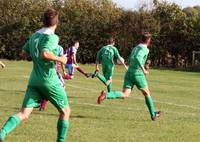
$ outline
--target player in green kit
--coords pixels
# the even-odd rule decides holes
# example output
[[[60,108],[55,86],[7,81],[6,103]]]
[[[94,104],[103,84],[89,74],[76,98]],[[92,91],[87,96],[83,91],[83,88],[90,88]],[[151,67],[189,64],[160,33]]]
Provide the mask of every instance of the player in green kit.
[[[160,111],[156,111],[154,105],[152,98],[150,95],[150,93],[146,79],[145,75],[149,74],[149,72],[146,68],[145,70],[145,63],[147,59],[149,51],[148,47],[151,41],[151,34],[147,33],[144,33],[142,36],[142,40],[141,44],[140,44],[133,49],[128,62],[129,67],[125,75],[123,88],[123,92],[118,91],[114,91],[106,93],[103,90],[100,96],[98,97],[97,101],[99,104],[105,99],[106,99],[127,98],[130,94],[135,84],[137,87],[143,94],[144,95],[146,104],[149,110],[150,116],[151,114],[151,119],[154,120],[160,116]]]
[[[57,27],[58,21],[58,12],[53,9],[49,9],[44,12],[44,20],[43,18],[44,27],[32,35],[23,48],[23,56],[30,55],[33,62],[33,67],[32,71],[27,88],[21,110],[10,117],[3,126],[0,131],[0,142],[3,142],[8,134],[14,130],[20,123],[22,121],[28,118],[32,112],[34,107],[37,107],[39,102],[41,102],[44,98],[48,100],[56,107],[59,112],[59,118],[57,124],[57,142],[65,142],[69,125],[69,121],[70,109],[67,98],[66,93],[59,80],[57,76],[55,67],[56,61],[61,63],[66,64],[67,59],[63,56],[60,57],[55,55],[54,52],[58,46],[59,39],[57,35],[54,33]]]
[[[127,70],[127,67],[124,62],[124,59],[120,56],[118,51],[116,47],[114,47],[115,43],[115,40],[113,38],[109,38],[111,39],[108,39],[108,45],[103,47],[98,51],[96,59],[96,69],[92,77],[93,79],[96,76],[100,81],[104,83],[107,87],[108,92],[111,92],[112,90],[112,78],[114,69],[115,61],[120,61],[124,66]],[[103,74],[102,76],[99,72],[99,66],[100,62],[102,65],[102,70]]]

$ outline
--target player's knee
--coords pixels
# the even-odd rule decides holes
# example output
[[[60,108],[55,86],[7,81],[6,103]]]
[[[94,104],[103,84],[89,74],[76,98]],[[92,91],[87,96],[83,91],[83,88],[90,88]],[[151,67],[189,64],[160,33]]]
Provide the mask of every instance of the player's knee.
[[[123,91],[123,97],[124,99],[128,98],[131,92],[131,89],[127,88],[124,88]]]
[[[129,94],[125,93],[124,92],[123,97],[125,99],[129,97]]]
[[[19,116],[22,121],[24,121],[28,119],[30,115],[22,112],[23,113],[18,113],[17,115]]]
[[[146,97],[150,94],[149,91],[145,90],[142,90],[143,95]]]
[[[67,108],[61,109],[60,112],[61,117],[69,117],[71,110],[68,106]]]

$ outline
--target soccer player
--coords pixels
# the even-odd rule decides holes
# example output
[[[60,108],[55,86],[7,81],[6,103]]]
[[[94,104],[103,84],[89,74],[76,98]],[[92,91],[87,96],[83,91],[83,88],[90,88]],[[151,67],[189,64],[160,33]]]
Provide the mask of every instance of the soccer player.
[[[5,68],[5,64],[4,63],[0,61],[0,66],[3,68]]]
[[[103,47],[98,51],[96,59],[96,69],[93,75],[92,74],[92,78],[96,77],[107,86],[107,91],[110,92],[112,91],[112,79],[114,68],[114,62],[118,60],[119,61],[123,64],[126,69],[127,69],[127,67],[124,62],[124,59],[120,56],[118,51],[116,47],[113,45],[115,45],[115,41],[114,38],[109,38],[107,42],[108,42],[108,45]],[[99,72],[99,66],[100,62],[102,65],[102,70],[103,74],[102,76]]]
[[[147,33],[142,34],[142,38],[141,43],[134,48],[133,49],[131,54],[129,58],[128,64],[129,66],[128,70],[125,75],[123,88],[123,92],[118,91],[114,91],[106,93],[103,91],[102,91],[100,96],[98,97],[97,102],[99,104],[105,99],[128,98],[135,84],[137,87],[143,94],[144,95],[146,104],[149,110],[150,116],[151,114],[151,119],[154,120],[160,116],[160,111],[156,111],[154,105],[148,86],[145,76],[149,74],[149,72],[146,68],[145,70],[145,63],[148,56],[149,51],[148,47],[151,41],[151,34]]]
[[[76,60],[76,54],[79,47],[79,42],[77,41],[73,41],[71,45],[71,47],[69,47],[66,51],[67,59],[67,63],[65,67],[67,68],[68,72],[68,74],[66,74],[63,76],[65,80],[66,79],[73,79],[74,77],[74,69],[78,70],[80,73],[87,77],[87,78],[91,76],[91,75],[83,71],[83,69],[81,69]]]
[[[41,29],[34,33],[26,43],[23,48],[23,55],[27,57],[28,53],[31,57],[33,62],[33,67],[32,71],[27,88],[22,106],[22,108],[15,114],[10,117],[3,126],[0,131],[0,142],[3,142],[8,134],[14,130],[20,123],[22,121],[28,118],[32,112],[34,107],[37,107],[38,103],[44,98],[48,100],[56,107],[59,112],[59,118],[57,122],[57,142],[64,142],[66,138],[69,125],[69,121],[70,109],[68,102],[66,93],[59,80],[57,76],[55,67],[56,61],[66,64],[67,60],[66,57],[62,56],[60,57],[55,55],[54,50],[57,48],[59,40],[58,36],[54,33],[57,27],[58,23],[58,12],[53,9],[47,9],[44,13],[43,23],[45,27]]]

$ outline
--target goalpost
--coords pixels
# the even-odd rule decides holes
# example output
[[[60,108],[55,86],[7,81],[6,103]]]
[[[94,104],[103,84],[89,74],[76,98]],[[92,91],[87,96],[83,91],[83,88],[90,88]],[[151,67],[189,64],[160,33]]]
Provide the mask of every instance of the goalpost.
[[[193,51],[192,54],[192,66],[196,65],[196,64],[200,63],[200,59],[199,62],[197,58],[198,53],[200,56],[200,51]]]

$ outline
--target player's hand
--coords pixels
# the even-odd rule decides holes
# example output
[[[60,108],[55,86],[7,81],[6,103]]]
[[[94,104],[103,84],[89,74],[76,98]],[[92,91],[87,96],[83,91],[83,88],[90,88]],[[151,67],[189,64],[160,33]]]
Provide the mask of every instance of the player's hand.
[[[60,58],[60,62],[63,64],[66,64],[67,62],[67,58],[65,56],[61,56]]]
[[[144,75],[148,75],[149,73],[149,71],[145,69],[144,69],[143,73],[144,71]]]
[[[95,71],[99,72],[97,71],[99,71],[99,67],[97,66]]]

